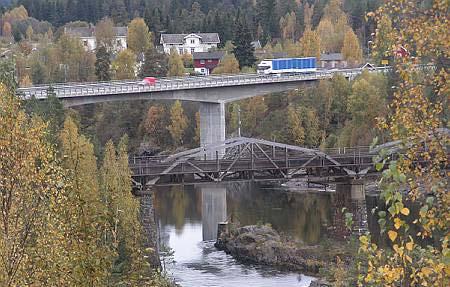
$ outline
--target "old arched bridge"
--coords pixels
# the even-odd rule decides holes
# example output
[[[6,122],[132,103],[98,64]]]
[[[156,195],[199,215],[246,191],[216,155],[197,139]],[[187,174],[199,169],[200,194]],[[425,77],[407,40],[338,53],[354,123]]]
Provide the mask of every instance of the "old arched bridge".
[[[367,147],[362,147],[335,149],[330,149],[322,151],[257,139],[240,137],[227,140],[223,142],[190,150],[166,157],[134,157],[130,159],[130,167],[132,171],[132,177],[136,188],[144,188],[152,185],[176,183],[196,183],[204,181],[215,182],[252,179],[256,180],[269,179],[281,179],[304,178],[313,181],[321,182],[336,181],[352,178],[359,178],[370,174],[379,173],[374,169],[373,158],[377,153],[377,149],[371,150]],[[215,154],[213,160],[207,155]]]

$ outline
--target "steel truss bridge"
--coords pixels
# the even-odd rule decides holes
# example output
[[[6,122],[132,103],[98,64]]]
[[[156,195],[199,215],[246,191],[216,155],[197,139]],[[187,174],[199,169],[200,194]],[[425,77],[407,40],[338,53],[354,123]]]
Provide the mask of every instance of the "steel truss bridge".
[[[244,180],[283,179],[306,178],[312,181],[337,181],[341,179],[363,177],[370,173],[376,173],[373,167],[373,157],[375,153],[370,151],[368,147],[362,147],[335,149],[329,149],[324,152],[318,150],[305,148],[257,139],[240,137],[227,140],[223,142],[182,152],[166,157],[134,157],[130,159],[130,166],[135,187],[140,188],[161,184],[211,182]],[[209,154],[215,154],[215,159],[207,159]]]
[[[375,169],[373,158],[383,149],[391,160],[399,157],[405,147],[405,143],[398,141],[391,142],[380,145],[372,149],[366,146],[346,148],[337,148],[327,149],[323,151],[251,138],[238,137],[164,157],[132,157],[129,162],[132,173],[132,180],[136,189],[144,189],[152,185],[167,184],[232,181],[241,180],[266,180],[303,178],[311,182],[324,183],[337,182],[366,177],[370,175],[378,176],[379,172]],[[429,138],[439,136],[447,149],[447,161],[443,163],[447,171],[450,156],[448,152],[448,141],[450,134],[450,129],[442,128],[437,130],[437,134],[430,134]],[[415,163],[421,165],[428,164],[424,161]],[[425,149],[427,139],[423,139],[423,145]],[[215,155],[214,159],[209,158],[211,154]],[[406,142],[406,147],[411,143]]]

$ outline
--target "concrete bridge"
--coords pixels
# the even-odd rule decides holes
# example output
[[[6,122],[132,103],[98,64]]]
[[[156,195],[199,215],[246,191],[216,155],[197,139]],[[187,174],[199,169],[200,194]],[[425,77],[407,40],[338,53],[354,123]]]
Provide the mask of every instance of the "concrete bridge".
[[[202,146],[225,140],[225,103],[231,102],[257,96],[296,89],[303,85],[312,84],[318,80],[331,78],[334,74],[339,73],[348,78],[353,78],[362,73],[363,69],[345,69],[336,71],[320,70],[314,73],[275,75],[262,76],[254,74],[220,75],[202,76],[197,77],[167,78],[157,79],[155,86],[144,85],[139,81],[118,81],[87,83],[68,83],[51,85],[57,98],[61,99],[66,107],[105,102],[136,100],[178,100],[200,102],[200,142]],[[17,89],[19,93],[26,99],[34,97],[38,99],[46,99],[50,85],[43,85]],[[368,70],[372,72],[388,72],[391,67],[379,67]]]

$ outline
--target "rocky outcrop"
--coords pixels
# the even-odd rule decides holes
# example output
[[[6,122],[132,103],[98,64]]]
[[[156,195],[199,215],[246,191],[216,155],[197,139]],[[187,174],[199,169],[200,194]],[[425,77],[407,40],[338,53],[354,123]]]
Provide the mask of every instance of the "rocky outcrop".
[[[325,266],[329,258],[324,259],[317,250],[318,248],[314,246],[300,246],[296,243],[283,240],[279,234],[269,226],[262,226],[253,225],[237,228],[231,228],[220,233],[215,245],[218,249],[223,250],[239,260],[249,262],[280,267],[281,268],[294,271],[300,271],[310,273],[318,273],[320,268]]]

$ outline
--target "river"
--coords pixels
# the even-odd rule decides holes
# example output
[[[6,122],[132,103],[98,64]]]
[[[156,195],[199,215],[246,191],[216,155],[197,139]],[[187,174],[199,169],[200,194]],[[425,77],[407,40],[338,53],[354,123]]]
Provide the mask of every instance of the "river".
[[[160,229],[161,245],[170,247],[174,254],[165,258],[163,263],[170,276],[183,287],[218,286],[224,287],[233,286],[278,286],[308,286],[313,278],[303,274],[284,272],[271,268],[239,263],[229,255],[215,249],[213,245],[217,234],[217,223],[231,218],[242,225],[270,223],[277,231],[308,244],[317,244],[327,235],[345,232],[342,218],[337,216],[342,204],[350,204],[350,208],[355,209],[354,201],[346,201],[333,193],[319,192],[288,192],[282,188],[265,187],[255,183],[243,183],[217,184],[193,186],[158,187],[155,196],[155,208]],[[366,223],[363,211],[361,222]],[[356,204],[356,209],[361,205]]]

